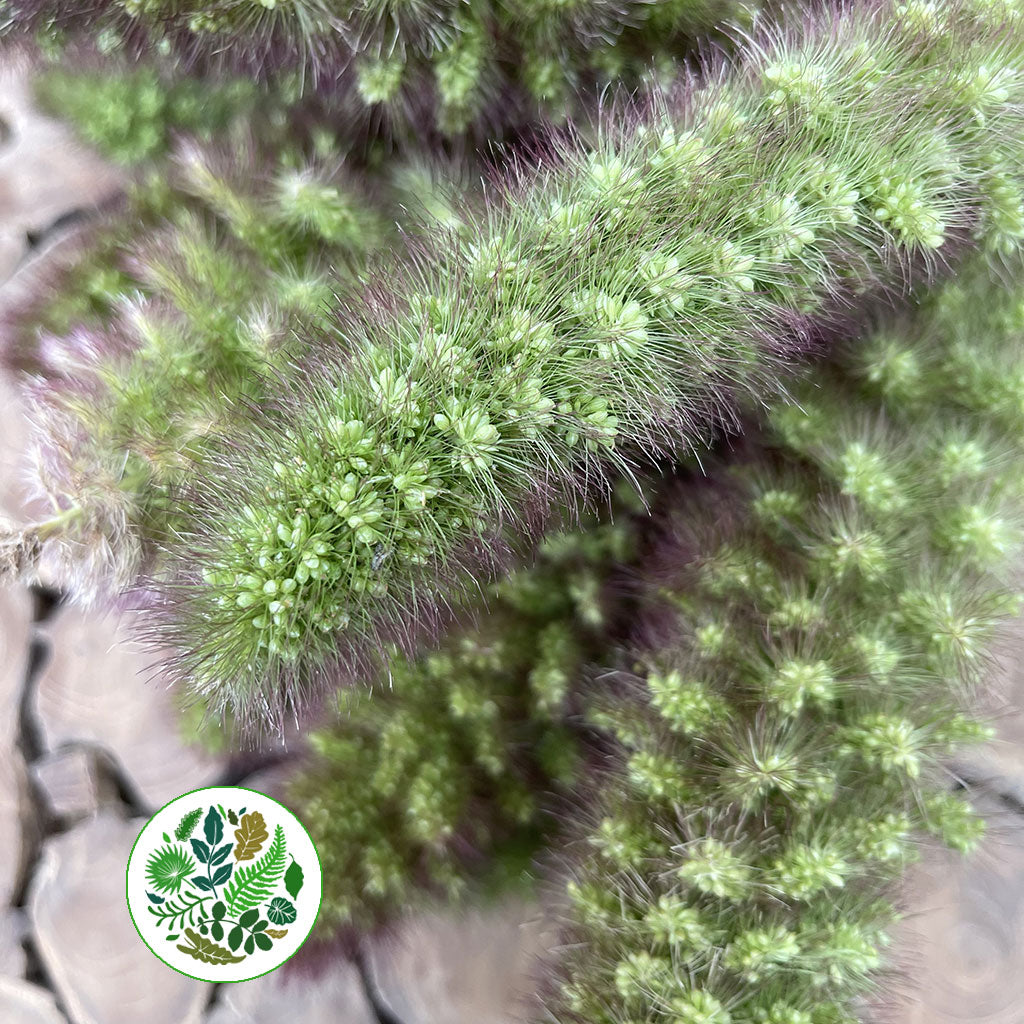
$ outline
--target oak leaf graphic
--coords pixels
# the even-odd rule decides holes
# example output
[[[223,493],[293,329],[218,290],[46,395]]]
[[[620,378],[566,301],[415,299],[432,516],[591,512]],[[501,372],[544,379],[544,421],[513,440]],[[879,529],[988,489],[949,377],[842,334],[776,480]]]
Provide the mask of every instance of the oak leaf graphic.
[[[245,861],[252,860],[260,850],[264,842],[270,837],[263,817],[258,811],[253,811],[242,816],[240,826],[234,832],[237,843],[235,848],[234,855],[236,861]]]

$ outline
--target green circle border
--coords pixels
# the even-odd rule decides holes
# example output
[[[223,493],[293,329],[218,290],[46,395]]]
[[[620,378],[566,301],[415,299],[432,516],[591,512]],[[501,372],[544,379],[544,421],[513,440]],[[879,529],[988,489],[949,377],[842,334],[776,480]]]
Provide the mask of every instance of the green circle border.
[[[250,787],[223,785],[213,785],[185,792],[158,808],[147,820],[140,830],[133,843],[126,865],[126,882],[125,886],[126,904],[130,917],[139,937],[154,956],[168,968],[186,977],[208,984],[242,984],[265,976],[277,970],[294,957],[308,940],[319,918],[322,909],[324,889],[322,860],[307,828],[291,810],[279,801],[265,793]],[[270,969],[248,978],[231,980],[215,981],[194,976],[174,966],[161,957],[149,943],[136,922],[132,909],[128,889],[128,870],[138,842],[143,833],[154,818],[174,803],[198,793],[208,792],[215,789],[231,789],[254,793],[276,804],[295,820],[306,834],[317,858],[321,879],[319,903],[310,928],[292,954]]]

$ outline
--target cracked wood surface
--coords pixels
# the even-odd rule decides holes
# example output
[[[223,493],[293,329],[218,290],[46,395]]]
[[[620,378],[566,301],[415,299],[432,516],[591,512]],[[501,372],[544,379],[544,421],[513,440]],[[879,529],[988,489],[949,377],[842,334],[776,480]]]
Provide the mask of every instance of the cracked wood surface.
[[[209,986],[171,970],[146,949],[132,923],[125,898],[124,870],[133,844],[146,819],[123,820],[116,812],[106,809],[71,831],[46,840],[29,889],[28,908],[36,949],[71,1019],[78,1024],[119,1024],[134,1021],[150,1024],[199,1024],[209,997]]]
[[[113,757],[123,770],[141,805],[154,812],[177,795],[216,783],[224,772],[224,759],[207,754],[199,748],[185,743],[179,724],[180,715],[167,684],[152,675],[153,656],[142,653],[129,639],[128,630],[116,615],[70,607],[64,609],[41,628],[52,652],[34,688],[32,705],[46,750],[51,752],[75,743],[98,747]]]

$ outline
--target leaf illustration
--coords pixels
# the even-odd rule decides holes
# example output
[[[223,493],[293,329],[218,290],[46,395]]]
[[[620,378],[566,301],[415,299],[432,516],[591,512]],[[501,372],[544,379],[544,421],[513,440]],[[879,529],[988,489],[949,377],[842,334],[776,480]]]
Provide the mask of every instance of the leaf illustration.
[[[146,863],[146,879],[153,888],[162,893],[178,893],[187,875],[194,871],[197,863],[178,845],[168,845],[153,852]]]
[[[293,923],[296,919],[297,914],[294,905],[289,901],[281,897],[275,897],[270,903],[267,910],[267,917],[275,924],[284,925]]]
[[[232,848],[233,844],[228,842],[217,849],[211,857],[209,862],[211,866],[215,866],[221,863],[226,859]]]
[[[239,912],[255,908],[269,897],[284,872],[286,857],[284,829],[279,824],[275,829],[274,840],[261,858],[250,865],[241,866],[235,871],[234,876],[224,891],[224,898],[228,908],[228,916],[236,917]]]
[[[211,806],[204,821],[204,831],[206,839],[211,848],[216,846],[223,840],[223,819],[214,807]]]
[[[269,837],[264,818],[259,812],[255,811],[242,817],[240,826],[234,833],[237,843],[234,856],[237,861],[252,860]]]
[[[238,920],[240,925],[245,928],[251,929],[254,924],[257,920],[259,916],[259,912],[257,908],[249,910],[242,914]]]
[[[213,886],[208,878],[197,874],[190,879],[190,883],[197,888],[205,892],[212,892]]]
[[[292,863],[287,870],[284,877],[284,882],[286,890],[293,900],[295,900],[304,883],[304,875],[301,867],[293,857]]]
[[[169,930],[184,927],[186,916],[190,924],[196,923],[196,911],[202,917],[202,904],[211,897],[205,896],[196,897],[191,893],[185,893],[177,900],[168,900],[160,907],[153,906],[146,908],[156,919],[156,927],[161,926],[166,920]]]
[[[219,946],[210,939],[204,938],[190,928],[186,928],[185,933],[192,946],[177,945],[176,949],[202,962],[217,965],[240,962],[244,960],[244,956],[235,956],[230,950]]]
[[[228,863],[219,868],[212,876],[212,882],[214,886],[220,885],[227,881],[233,871],[234,863]]]
[[[175,830],[175,838],[183,842],[187,840],[191,835],[199,821],[202,814],[201,807],[196,809],[184,815],[179,824]]]
[[[273,943],[266,933],[258,933],[253,935],[255,945],[264,951],[269,951],[272,947]]]
[[[219,942],[223,939],[224,931],[222,923],[219,921],[214,921],[210,926],[210,932],[212,939]]]
[[[210,847],[205,843],[200,840],[194,838],[190,841],[196,857],[201,863],[208,863],[210,859]]]
[[[171,842],[170,837],[165,831],[162,835],[162,837],[164,842],[169,844]]]
[[[254,951],[255,942],[254,944],[254,936],[251,935],[245,939],[244,947],[243,947],[246,954],[252,954]]]
[[[238,949],[242,942],[243,936],[243,930],[240,925],[236,925],[228,935],[228,944],[231,950],[234,951]]]
[[[284,938],[288,933],[288,929],[276,929],[266,928],[266,934],[276,939]]]

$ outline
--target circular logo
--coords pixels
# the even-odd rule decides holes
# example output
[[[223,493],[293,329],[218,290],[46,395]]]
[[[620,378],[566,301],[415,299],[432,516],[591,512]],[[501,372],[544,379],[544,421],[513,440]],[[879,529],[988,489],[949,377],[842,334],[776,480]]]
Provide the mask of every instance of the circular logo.
[[[127,869],[127,902],[134,925],[150,950],[170,967],[193,978],[211,982],[247,981],[273,970],[293,955],[307,938],[318,915],[322,894],[322,875],[318,854],[305,828],[289,810],[260,792],[238,787],[214,787],[193,791],[168,803],[145,824],[132,848]]]

